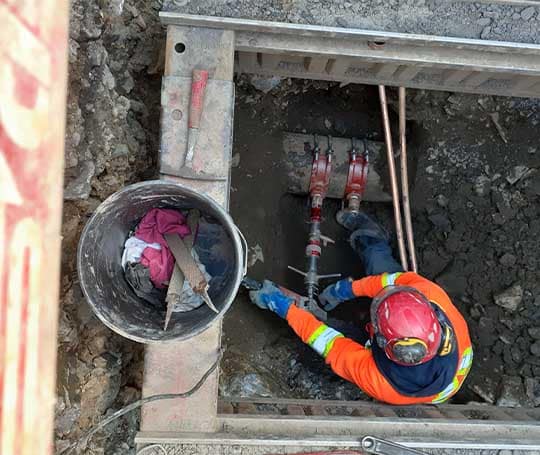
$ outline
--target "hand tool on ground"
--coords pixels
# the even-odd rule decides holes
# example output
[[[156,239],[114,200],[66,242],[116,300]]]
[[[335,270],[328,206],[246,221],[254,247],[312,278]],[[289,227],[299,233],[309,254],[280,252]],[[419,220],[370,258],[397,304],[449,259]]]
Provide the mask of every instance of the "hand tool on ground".
[[[369,454],[378,455],[426,455],[425,453],[393,442],[371,436],[365,436],[361,442],[363,451]]]
[[[164,234],[165,239],[179,267],[195,293],[199,294],[210,309],[216,313],[219,313],[219,311],[212,302],[208,292],[209,285],[198,265],[192,256],[190,250],[178,234]]]
[[[278,285],[278,288],[287,296],[295,300],[295,304],[300,308],[307,309],[305,310],[311,311],[308,305],[308,298],[301,295],[287,288]],[[245,276],[241,283],[243,287],[250,291],[256,290],[255,291],[259,290],[263,287],[263,283],[250,277]],[[321,309],[322,313],[324,311]],[[324,315],[326,318],[326,313]],[[316,315],[315,313],[312,314]]]
[[[243,287],[250,291],[256,291],[261,289],[262,287],[262,282],[256,280],[252,278],[245,276],[242,281],[241,284]]]
[[[175,263],[166,298],[167,306],[164,328],[166,331],[170,321],[174,307],[180,300],[185,278],[183,273],[178,265]],[[197,228],[200,217],[200,211],[195,209],[188,212],[187,223],[191,232],[191,234],[183,239],[188,249],[192,250],[195,237],[195,232]]]
[[[192,75],[192,83],[188,122],[188,132],[187,149],[183,166],[176,175],[187,179],[206,180],[218,181],[222,180],[226,180],[227,176],[219,176],[202,172],[198,172],[193,169],[193,161],[199,136],[201,119],[204,105],[204,100],[208,76],[208,71],[198,69],[194,69]]]
[[[322,154],[319,146],[317,136],[314,136],[313,161],[309,191],[311,204],[310,209],[310,230],[308,243],[306,247],[305,254],[307,258],[307,271],[305,272],[288,265],[289,269],[304,276],[304,283],[306,284],[307,296],[307,302],[297,306],[304,307],[321,320],[326,320],[327,316],[325,311],[320,307],[316,299],[318,292],[320,279],[327,278],[340,277],[342,274],[318,275],[318,264],[322,250],[321,245],[326,246],[328,242],[335,243],[330,239],[322,235],[320,231],[320,225],[322,217],[322,205],[327,193],[329,183],[332,164],[332,157],[333,153],[331,136],[328,136],[328,147],[325,154]]]

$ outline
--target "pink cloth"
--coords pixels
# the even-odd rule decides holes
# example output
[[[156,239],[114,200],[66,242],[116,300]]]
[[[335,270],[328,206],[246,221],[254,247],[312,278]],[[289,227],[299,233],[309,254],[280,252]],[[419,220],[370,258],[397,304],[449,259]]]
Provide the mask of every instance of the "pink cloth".
[[[186,218],[178,211],[171,209],[151,209],[143,218],[136,229],[135,236],[140,239],[148,243],[159,243],[162,247],[160,251],[152,248],[147,248],[142,252],[140,264],[150,269],[150,278],[156,288],[165,288],[172,275],[175,261],[173,256],[169,249],[163,234],[170,233],[176,233],[183,238],[191,233],[190,229],[186,224]]]

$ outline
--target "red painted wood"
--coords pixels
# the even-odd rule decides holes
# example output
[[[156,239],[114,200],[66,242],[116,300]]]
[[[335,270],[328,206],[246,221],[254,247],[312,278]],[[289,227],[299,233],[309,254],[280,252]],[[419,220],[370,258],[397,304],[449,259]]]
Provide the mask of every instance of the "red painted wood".
[[[68,0],[0,0],[0,121],[0,455],[36,455],[52,453],[53,412],[55,395],[56,341],[60,254],[60,232],[62,199],[65,98],[67,75],[67,44]]]

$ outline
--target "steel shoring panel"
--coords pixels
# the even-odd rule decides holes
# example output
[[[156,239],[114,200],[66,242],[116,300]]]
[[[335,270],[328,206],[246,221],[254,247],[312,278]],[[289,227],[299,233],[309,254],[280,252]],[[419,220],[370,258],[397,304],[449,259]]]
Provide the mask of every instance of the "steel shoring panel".
[[[247,447],[252,446],[263,447],[267,450],[272,447],[294,447],[296,451],[298,447],[311,450],[329,448],[338,449],[356,449],[361,448],[361,436],[343,436],[335,437],[315,436],[299,438],[295,437],[256,437],[242,436],[223,433],[187,433],[179,435],[152,433],[139,433],[136,438],[137,444],[143,445],[159,443],[170,447],[171,451],[180,444],[220,446]],[[518,442],[501,440],[492,438],[488,443],[469,442],[461,440],[451,441],[444,441],[425,439],[394,438],[393,442],[416,449],[437,449],[502,450],[538,451],[540,446],[537,442],[524,440]]]
[[[416,88],[531,97],[540,96],[540,45],[412,34],[370,31],[355,29],[270,22],[161,12],[160,16],[163,23],[233,30],[235,34],[235,48],[240,54],[238,69],[243,72],[291,77],[374,84],[399,85]]]

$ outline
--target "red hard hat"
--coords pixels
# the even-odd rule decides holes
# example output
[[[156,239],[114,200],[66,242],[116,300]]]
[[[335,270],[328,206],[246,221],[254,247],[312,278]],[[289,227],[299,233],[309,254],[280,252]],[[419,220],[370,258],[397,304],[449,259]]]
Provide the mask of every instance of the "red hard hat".
[[[409,366],[425,363],[437,355],[441,343],[442,333],[441,325],[431,304],[423,294],[413,288],[397,286],[387,286],[375,298],[371,306],[371,319],[375,333],[376,342],[385,352],[389,359],[399,364]]]

